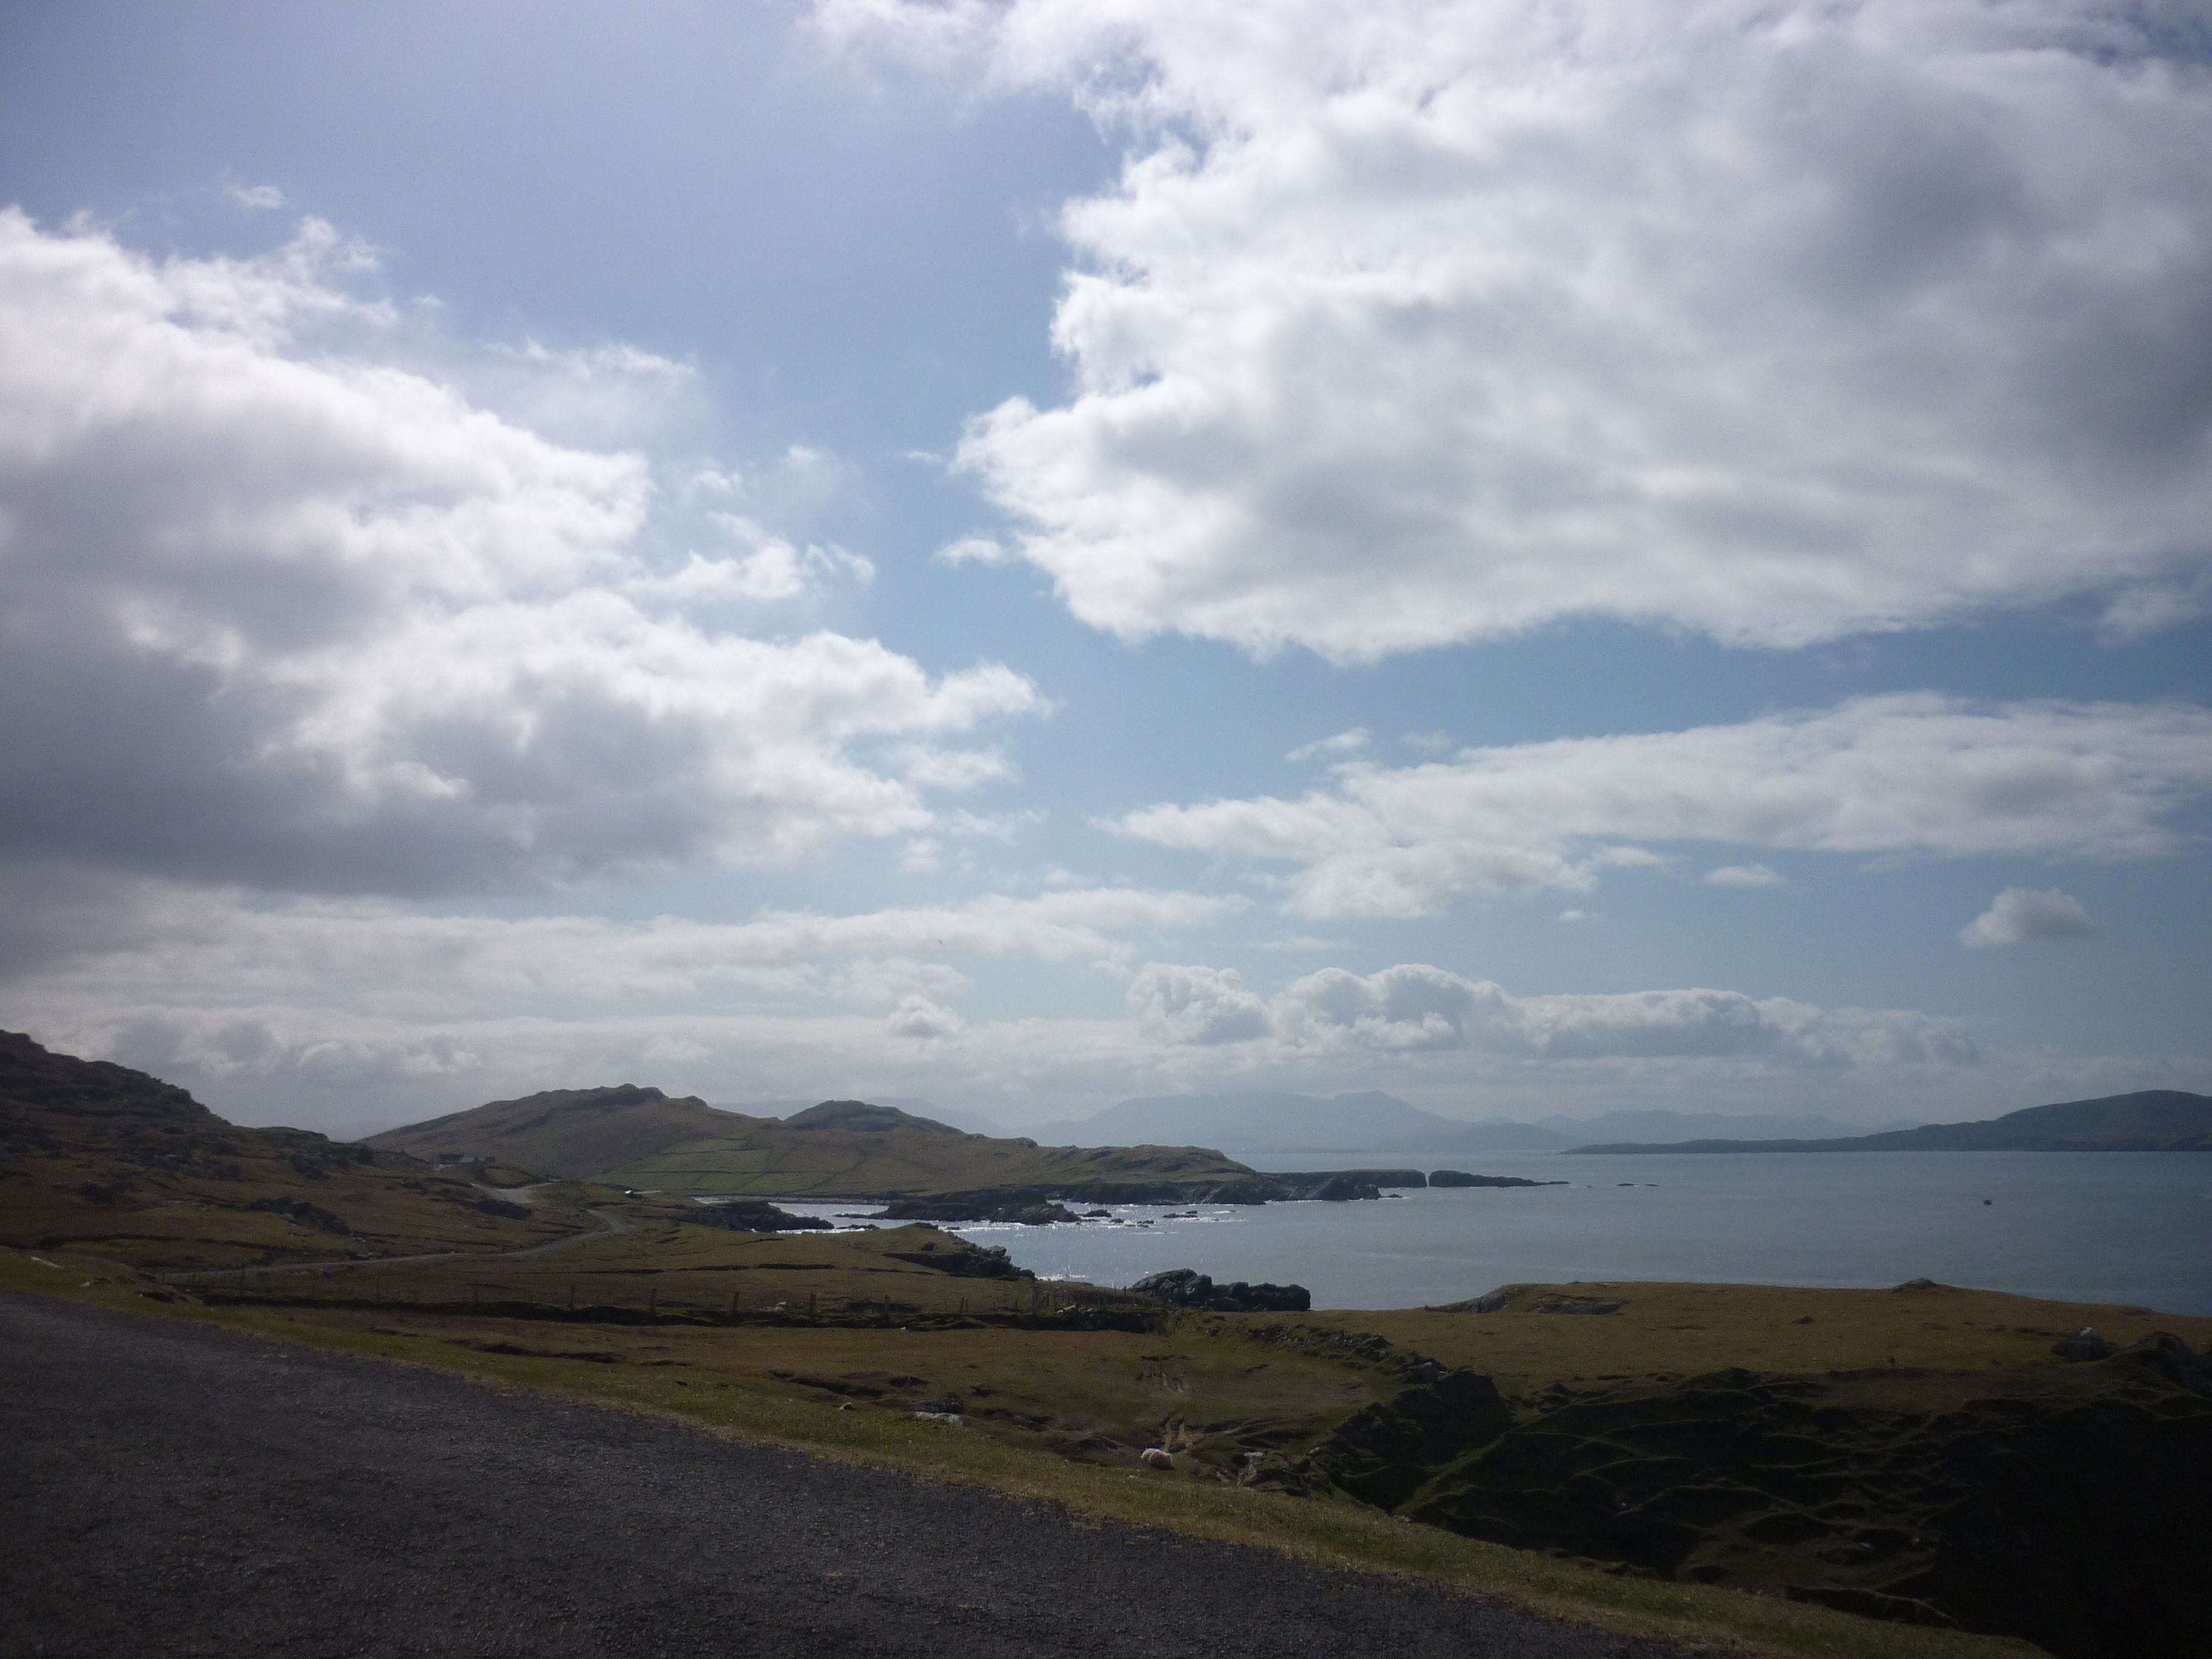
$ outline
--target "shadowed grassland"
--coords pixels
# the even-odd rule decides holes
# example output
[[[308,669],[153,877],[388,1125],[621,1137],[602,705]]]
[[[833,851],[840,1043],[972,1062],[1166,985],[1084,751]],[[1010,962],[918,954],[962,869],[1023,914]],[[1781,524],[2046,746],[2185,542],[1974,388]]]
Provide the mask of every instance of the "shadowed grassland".
[[[1880,1617],[2019,1633],[2072,1659],[2122,1659],[2191,1650],[2201,1633],[2202,1490],[2212,1469],[2212,1321],[1914,1283],[1876,1291],[1621,1283],[1514,1286],[1471,1308],[1315,1315],[1306,1326],[1344,1341],[1388,1338],[1468,1370],[1362,1410],[1304,1457],[1267,1462],[1255,1476],[1291,1491],[1345,1492],[1414,1521],[1500,1543],[1605,1558],[1630,1571],[1785,1595]],[[1450,1382],[1480,1373],[1497,1380],[1504,1401]],[[2086,1326],[2097,1336],[2055,1345],[2054,1340]]]
[[[1052,1502],[1093,1520],[1159,1527],[1266,1547],[1321,1566],[1417,1576],[1557,1615],[1682,1642],[1702,1651],[1893,1659],[2023,1659],[2037,1650],[2020,1642],[1876,1622],[1817,1607],[1698,1585],[1645,1580],[1402,1522],[1356,1503],[1298,1498],[1231,1485],[1204,1457],[1180,1456],[1175,1470],[1148,1470],[1111,1449],[1052,1449],[1050,1437],[1086,1426],[1200,1421],[1217,1411],[1310,1425],[1395,1383],[1373,1370],[1291,1357],[1223,1328],[1239,1322],[1191,1316],[1160,1334],[950,1328],[935,1332],[612,1326],[322,1306],[212,1307],[145,1298],[171,1292],[106,1258],[0,1249],[0,1285],[199,1321],[318,1347],[459,1371],[491,1383],[550,1391],[603,1405],[672,1414],[710,1432]],[[1043,1429],[969,1412],[963,1429],[913,1416],[910,1404],[943,1390],[989,1408],[1054,1413]],[[883,1388],[880,1396],[822,1386]]]

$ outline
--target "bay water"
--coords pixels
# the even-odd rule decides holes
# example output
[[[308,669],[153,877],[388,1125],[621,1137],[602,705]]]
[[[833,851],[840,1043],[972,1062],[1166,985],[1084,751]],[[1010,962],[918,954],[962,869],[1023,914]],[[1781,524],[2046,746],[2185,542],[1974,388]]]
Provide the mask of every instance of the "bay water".
[[[1113,1206],[1113,1219],[1047,1226],[965,1224],[952,1230],[978,1243],[1006,1246],[1013,1261],[1042,1276],[1121,1286],[1163,1268],[1193,1267],[1216,1279],[1304,1284],[1318,1307],[1391,1308],[1456,1302],[1510,1282],[1681,1281],[1880,1287],[1918,1277],[2043,1297],[2212,1316],[2212,1153],[1878,1152],[1613,1155],[1486,1154],[1470,1166],[1485,1173],[1566,1183],[1522,1188],[1413,1188],[1378,1201]],[[1265,1170],[1411,1167],[1405,1154],[1243,1155],[1242,1162]],[[785,1206],[828,1216],[861,1207],[848,1203]]]

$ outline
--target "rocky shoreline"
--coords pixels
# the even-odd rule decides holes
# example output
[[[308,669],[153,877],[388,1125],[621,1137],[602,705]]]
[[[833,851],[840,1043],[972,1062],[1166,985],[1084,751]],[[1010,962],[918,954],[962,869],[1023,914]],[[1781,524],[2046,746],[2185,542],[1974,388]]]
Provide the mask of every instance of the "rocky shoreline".
[[[1004,1185],[919,1196],[885,1193],[817,1194],[817,1201],[880,1205],[884,1207],[860,1218],[942,1223],[1005,1223],[1036,1225],[1079,1222],[1093,1218],[1070,1210],[1067,1206],[1223,1204],[1242,1206],[1304,1201],[1342,1202],[1381,1200],[1389,1190],[1429,1188],[1537,1188],[1572,1184],[1565,1181],[1541,1181],[1446,1170],[1426,1172],[1411,1168],[1273,1172],[1212,1182],[1103,1180]]]

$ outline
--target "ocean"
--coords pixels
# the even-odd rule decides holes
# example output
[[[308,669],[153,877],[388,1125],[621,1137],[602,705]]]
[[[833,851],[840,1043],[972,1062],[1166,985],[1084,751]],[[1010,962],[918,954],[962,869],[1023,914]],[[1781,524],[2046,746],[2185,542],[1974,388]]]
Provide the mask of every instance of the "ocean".
[[[2212,1316],[2212,1153],[1893,1153],[1831,1154],[1484,1155],[1456,1167],[1570,1184],[1529,1188],[1418,1188],[1378,1201],[1198,1206],[1195,1217],[1168,1219],[1172,1206],[1116,1206],[1120,1224],[958,1226],[963,1237],[1006,1248],[1015,1262],[1043,1276],[1119,1285],[1161,1269],[1191,1267],[1218,1279],[1304,1284],[1318,1307],[1382,1308],[1447,1304],[1512,1282],[1674,1280],[1878,1288],[1915,1278],[2057,1299]],[[1261,1170],[1409,1167],[1425,1162],[1402,1154],[1245,1155],[1241,1160]],[[862,1207],[849,1204],[786,1206],[826,1215]]]

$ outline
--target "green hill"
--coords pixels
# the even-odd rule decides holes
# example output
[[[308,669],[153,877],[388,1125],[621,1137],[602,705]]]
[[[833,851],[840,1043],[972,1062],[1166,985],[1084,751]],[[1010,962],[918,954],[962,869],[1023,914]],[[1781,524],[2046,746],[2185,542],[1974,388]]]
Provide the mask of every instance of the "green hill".
[[[1949,1151],[2212,1151],[2212,1097],[2179,1091],[2148,1091],[2112,1097],[2027,1108],[1990,1120],[1936,1125],[1843,1139],[1742,1140],[1710,1139],[1668,1143],[1612,1143],[1571,1148],[1575,1153]]]
[[[856,1101],[826,1101],[787,1118],[755,1117],[712,1108],[695,1098],[671,1099],[656,1088],[628,1085],[551,1091],[483,1106],[374,1136],[363,1144],[434,1161],[441,1155],[480,1157],[568,1178],[599,1177],[634,1188],[676,1193],[740,1194],[763,1197],[885,1198],[1036,1189],[1036,1195],[1104,1200],[1178,1201],[1260,1177],[1218,1152],[1197,1147],[1044,1148],[1030,1139],[974,1135],[894,1108]]]
[[[738,1193],[765,1197],[885,1198],[927,1196],[1012,1189],[1076,1199],[1135,1200],[1149,1194],[1168,1202],[1255,1178],[1253,1171],[1212,1150],[1152,1146],[1094,1149],[1043,1147],[1025,1138],[1004,1139],[968,1134],[894,1109],[833,1101],[784,1120],[762,1120],[708,1139],[678,1145],[605,1172],[605,1178],[635,1188],[688,1193]]]
[[[776,1121],[714,1109],[696,1097],[670,1098],[657,1088],[623,1085],[551,1091],[484,1105],[369,1137],[362,1144],[404,1152],[434,1163],[441,1157],[486,1157],[556,1176],[580,1179],[651,1156],[678,1144],[731,1133],[759,1123]]]

